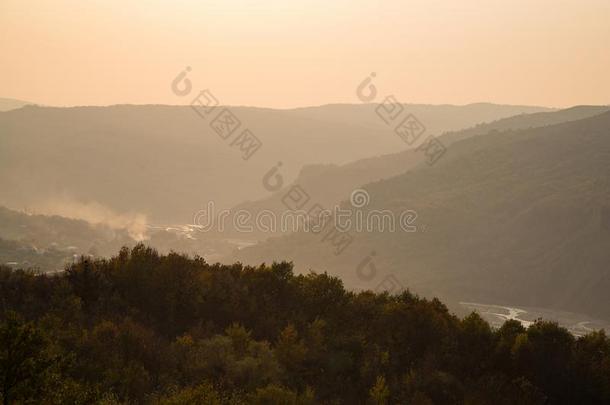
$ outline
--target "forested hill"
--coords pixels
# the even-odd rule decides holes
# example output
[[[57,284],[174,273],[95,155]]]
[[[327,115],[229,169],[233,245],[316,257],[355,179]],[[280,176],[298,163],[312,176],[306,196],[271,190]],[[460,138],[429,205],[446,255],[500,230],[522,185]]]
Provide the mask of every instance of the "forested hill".
[[[452,315],[440,301],[422,299],[406,291],[394,296],[369,291],[357,293],[347,291],[340,280],[325,274],[294,275],[290,262],[248,268],[241,265],[210,265],[202,259],[175,254],[162,255],[140,244],[131,250],[124,248],[113,259],[82,260],[70,266],[64,274],[46,277],[0,267],[0,382],[0,396],[5,403],[49,403],[256,404],[576,404],[606,404],[610,402],[610,340],[602,331],[576,338],[558,325],[540,320],[525,330],[517,321],[507,322],[496,331],[474,313],[462,320]]]
[[[301,232],[270,240],[237,252],[234,259],[251,264],[277,259],[293,261],[298,269],[325,269],[340,277],[350,286],[369,288],[378,284],[382,274],[392,274],[419,294],[440,297],[447,301],[467,301],[549,308],[583,313],[602,318],[610,317],[610,280],[608,268],[610,261],[610,228],[605,215],[610,199],[610,111],[589,118],[536,128],[491,133],[462,140],[449,146],[444,157],[433,166],[423,164],[403,174],[363,186],[370,198],[370,203],[361,210],[363,216],[388,209],[396,219],[409,210],[417,212],[418,232],[358,232],[352,228],[353,244],[340,255],[319,241],[328,233]],[[374,263],[379,272],[378,278],[371,281],[359,276],[355,267],[372,251],[376,252]]]
[[[294,182],[261,200],[247,201],[235,207],[233,211],[244,210],[255,216],[263,211],[272,210],[279,218],[286,209],[286,205],[282,200],[293,187],[298,186],[305,190],[310,198],[325,207],[332,207],[349,198],[352,191],[366,184],[400,175],[414,169],[419,165],[424,164],[427,158],[420,149],[414,148],[386,155],[369,157],[342,165],[308,165],[303,168]],[[465,139],[490,135],[511,136],[514,131],[537,128],[594,117],[610,110],[608,106],[576,106],[571,108],[554,111],[535,112],[528,114],[524,113],[490,122],[481,123],[463,130],[446,132],[438,138],[446,147]],[[279,235],[266,232],[255,232],[246,234],[242,233],[238,237],[262,240]]]

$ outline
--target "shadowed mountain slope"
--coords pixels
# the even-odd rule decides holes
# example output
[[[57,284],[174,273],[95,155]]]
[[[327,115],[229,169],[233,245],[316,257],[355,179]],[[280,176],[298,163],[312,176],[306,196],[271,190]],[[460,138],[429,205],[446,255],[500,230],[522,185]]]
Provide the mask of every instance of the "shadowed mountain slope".
[[[321,235],[299,233],[271,240],[240,251],[237,258],[249,263],[267,262],[281,258],[294,260],[298,268],[325,269],[341,276],[349,285],[373,289],[389,274],[420,293],[440,296],[446,299],[528,305],[572,310],[610,317],[610,227],[607,214],[610,197],[610,112],[595,117],[549,126],[475,137],[453,144],[442,159],[433,167],[422,165],[404,174],[365,186],[371,201],[365,211],[390,209],[396,216],[408,209],[417,212],[417,232],[387,232],[377,233],[353,232],[353,243],[339,256],[334,255],[332,247],[321,241]],[[357,267],[372,251],[376,277],[365,280],[358,275]]]
[[[233,211],[244,210],[250,212],[253,217],[264,210],[273,212],[279,217],[288,207],[281,201],[293,187],[299,186],[309,195],[310,200],[330,209],[341,201],[349,199],[351,192],[364,184],[395,176],[405,172],[424,162],[427,157],[420,151],[411,149],[397,153],[364,159],[342,165],[310,165],[303,168],[295,181],[277,192],[261,200],[245,202],[235,207]],[[606,112],[610,108],[603,106],[579,106],[571,108],[552,112],[543,112],[519,115],[494,121],[459,131],[446,132],[439,138],[446,147],[455,142],[472,137],[507,131],[546,126],[591,117]],[[242,234],[239,237],[262,240],[272,235],[257,232]]]

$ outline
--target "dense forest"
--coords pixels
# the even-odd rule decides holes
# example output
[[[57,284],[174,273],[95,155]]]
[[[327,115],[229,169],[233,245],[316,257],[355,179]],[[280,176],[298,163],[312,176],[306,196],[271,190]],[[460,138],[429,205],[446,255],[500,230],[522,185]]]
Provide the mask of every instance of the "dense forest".
[[[601,331],[576,338],[555,323],[539,320],[526,329],[519,322],[507,321],[500,329],[492,329],[476,312],[460,320],[437,299],[425,300],[407,291],[397,294],[347,291],[340,280],[325,274],[294,275],[291,262],[257,266],[208,264],[204,260],[174,253],[163,255],[141,244],[132,249],[123,248],[118,255],[109,259],[82,258],[68,267],[64,273],[48,276],[29,271],[0,268],[0,397],[4,403],[197,404],[545,404],[610,404],[610,339]]]

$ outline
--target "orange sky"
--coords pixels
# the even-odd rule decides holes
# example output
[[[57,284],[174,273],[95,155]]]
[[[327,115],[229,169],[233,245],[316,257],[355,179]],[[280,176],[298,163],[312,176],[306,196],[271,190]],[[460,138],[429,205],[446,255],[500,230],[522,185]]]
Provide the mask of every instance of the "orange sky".
[[[376,86],[383,95],[394,94],[401,102],[461,104],[484,101],[501,103],[561,106],[580,104],[610,104],[610,0],[396,0],[374,1],[348,0],[219,0],[153,1],[0,0],[0,96],[53,105],[101,105],[123,103],[184,103],[170,91],[170,82],[186,66],[192,66],[190,77],[196,89],[210,88],[223,104],[285,108],[338,102],[357,103],[355,88],[370,72],[377,72]]]

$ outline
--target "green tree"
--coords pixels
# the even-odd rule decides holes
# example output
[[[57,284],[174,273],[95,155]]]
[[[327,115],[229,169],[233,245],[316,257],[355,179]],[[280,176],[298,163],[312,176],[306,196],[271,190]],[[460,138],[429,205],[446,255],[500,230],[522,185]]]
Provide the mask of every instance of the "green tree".
[[[312,390],[306,389],[304,393],[300,395],[297,393],[287,388],[272,384],[265,387],[257,389],[254,393],[249,396],[248,403],[255,405],[311,405],[315,403],[314,395]]]
[[[220,405],[223,403],[220,395],[210,383],[204,383],[194,387],[187,387],[173,394],[164,397],[157,401],[156,400],[156,405],[181,405],[185,404],[200,405]]]
[[[45,399],[53,385],[57,382],[58,364],[59,359],[51,353],[48,342],[43,332],[32,323],[26,322],[13,312],[9,312],[0,326],[0,395],[4,405],[27,400],[32,401]]]
[[[384,376],[378,376],[375,383],[369,392],[371,401],[375,405],[387,405],[390,395],[390,391],[388,387]]]

